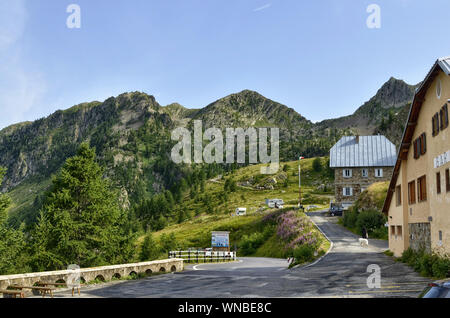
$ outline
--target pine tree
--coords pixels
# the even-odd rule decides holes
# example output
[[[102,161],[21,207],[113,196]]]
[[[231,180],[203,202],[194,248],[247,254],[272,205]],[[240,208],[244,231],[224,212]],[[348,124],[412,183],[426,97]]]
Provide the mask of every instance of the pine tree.
[[[59,175],[53,178],[53,185],[44,203],[41,216],[35,232],[42,228],[49,232],[45,238],[40,237],[38,241],[42,249],[49,257],[43,260],[37,259],[34,265],[48,270],[64,268],[71,264],[77,264],[82,267],[87,267],[128,262],[133,256],[132,235],[124,230],[127,220],[126,213],[120,209],[118,191],[113,191],[110,182],[102,177],[103,171],[96,161],[95,151],[84,142],[80,147],[76,156],[68,159],[64,165]]]
[[[27,271],[28,267],[26,266],[27,258],[25,251],[26,244],[24,234],[24,224],[18,230],[11,228],[7,225],[7,210],[11,204],[11,200],[9,196],[5,194],[0,194],[0,275],[18,273]],[[0,185],[6,172],[6,169],[0,167]]]
[[[153,237],[152,233],[149,233],[145,238],[141,248],[140,257],[140,261],[151,261],[157,259],[160,253],[160,250],[156,242],[153,238]]]
[[[320,157],[316,157],[313,162],[312,166],[314,171],[319,172],[322,170],[322,164],[321,159]]]

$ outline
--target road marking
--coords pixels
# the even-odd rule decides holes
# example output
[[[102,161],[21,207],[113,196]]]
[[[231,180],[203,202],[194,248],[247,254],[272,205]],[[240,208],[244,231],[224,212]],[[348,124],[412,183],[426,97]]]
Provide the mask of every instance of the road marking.
[[[393,285],[386,285],[389,286],[406,285],[423,285],[427,283],[428,282],[408,282],[406,283],[390,283]],[[360,283],[362,284],[350,284],[344,286],[346,287],[352,287],[367,286],[367,284],[366,284]],[[384,288],[384,287],[385,286],[381,287]]]
[[[411,292],[415,292],[419,293],[423,291],[421,290],[374,290],[372,291],[349,291],[350,294],[354,294],[359,293],[359,294],[372,293],[396,293]]]
[[[198,266],[205,265],[221,265],[225,264],[242,263],[243,261],[244,260],[239,260],[237,261],[225,263],[210,263],[200,264],[193,266],[193,270],[198,271],[202,270],[204,269],[199,269]],[[235,267],[231,269],[237,268]]]

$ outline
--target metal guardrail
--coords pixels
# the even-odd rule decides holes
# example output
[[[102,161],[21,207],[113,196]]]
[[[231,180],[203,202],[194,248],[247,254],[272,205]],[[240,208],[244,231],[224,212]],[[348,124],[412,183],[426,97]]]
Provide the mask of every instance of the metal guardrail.
[[[168,252],[169,259],[177,258],[178,259],[182,259],[188,263],[209,263],[228,262],[236,260],[236,252],[213,251],[205,250],[189,250],[185,251],[172,251]]]

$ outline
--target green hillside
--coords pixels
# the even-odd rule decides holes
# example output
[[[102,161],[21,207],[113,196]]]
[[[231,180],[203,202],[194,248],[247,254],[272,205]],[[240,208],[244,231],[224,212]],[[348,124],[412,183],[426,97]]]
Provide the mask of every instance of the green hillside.
[[[211,231],[231,231],[230,237],[232,248],[238,248],[238,255],[244,256],[287,257],[289,252],[286,248],[287,243],[277,235],[277,217],[294,210],[298,203],[298,162],[282,163],[279,173],[273,176],[260,175],[261,164],[239,169],[222,177],[209,180],[206,184],[202,193],[193,198],[186,199],[183,203],[183,207],[191,219],[177,224],[173,224],[153,234],[153,238],[160,243],[160,247],[164,245],[163,241],[172,235],[176,243],[172,247],[177,249],[200,248],[210,247],[211,241]],[[316,205],[323,208],[327,207],[333,195],[333,178],[329,170],[324,167],[318,172],[313,169],[313,159],[302,160],[302,177],[303,183],[304,205]],[[285,203],[284,210],[270,209],[265,203],[265,199],[283,199]],[[320,238],[319,253],[324,253],[328,248],[328,243],[314,227],[311,231]],[[236,184],[234,191],[228,193],[224,191],[226,180],[233,180]],[[239,217],[232,215],[237,207],[247,207],[247,215]],[[260,189],[269,179],[274,189]],[[303,212],[295,212],[295,217],[307,220]],[[166,251],[162,250],[159,258],[167,257]],[[320,158],[323,167],[326,163],[326,158]],[[139,243],[143,241],[145,236],[140,236]]]

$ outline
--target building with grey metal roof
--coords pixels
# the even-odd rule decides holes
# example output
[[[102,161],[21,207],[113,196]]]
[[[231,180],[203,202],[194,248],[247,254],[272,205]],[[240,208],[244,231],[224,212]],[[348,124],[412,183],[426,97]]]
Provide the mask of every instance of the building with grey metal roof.
[[[397,158],[396,146],[384,136],[379,135],[377,136],[346,136],[341,138],[330,150],[330,167],[335,169],[335,193],[336,203],[340,204],[347,207],[353,204],[361,193],[365,191],[371,184],[390,180]]]
[[[395,145],[384,136],[379,135],[377,136],[348,136],[342,137],[337,144],[330,149],[330,168],[349,167],[383,167],[394,166],[396,162],[397,154]]]

